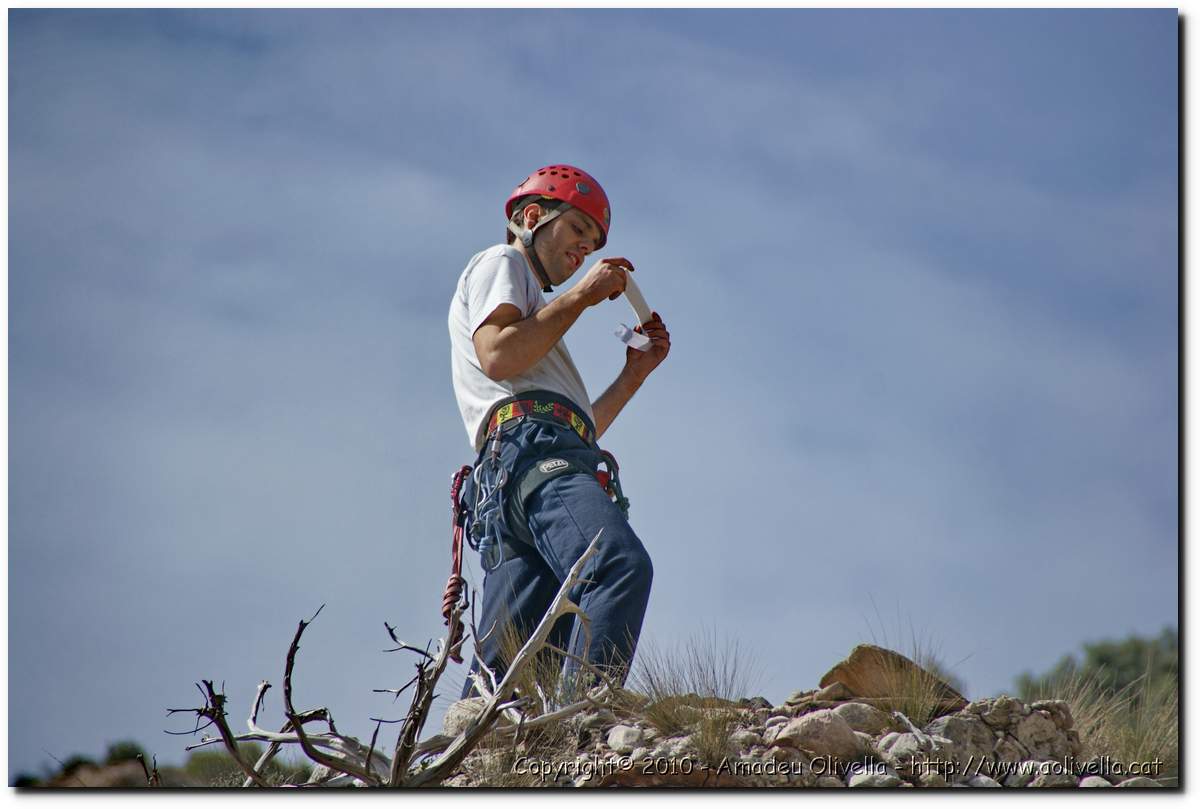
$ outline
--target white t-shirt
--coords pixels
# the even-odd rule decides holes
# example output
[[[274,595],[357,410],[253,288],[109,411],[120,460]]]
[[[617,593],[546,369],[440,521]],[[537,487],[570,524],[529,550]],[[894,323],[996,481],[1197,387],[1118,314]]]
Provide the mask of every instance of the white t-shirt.
[[[497,382],[491,379],[482,371],[472,339],[476,330],[501,304],[508,303],[518,307],[524,319],[548,305],[525,258],[515,246],[501,244],[491,247],[473,256],[462,273],[449,308],[448,324],[451,342],[452,381],[455,395],[469,439],[477,452],[482,448],[485,428],[484,418],[496,402],[527,390],[542,389],[562,394],[574,402],[594,424],[594,418],[586,388],[563,340],[559,340],[546,355],[523,373]]]

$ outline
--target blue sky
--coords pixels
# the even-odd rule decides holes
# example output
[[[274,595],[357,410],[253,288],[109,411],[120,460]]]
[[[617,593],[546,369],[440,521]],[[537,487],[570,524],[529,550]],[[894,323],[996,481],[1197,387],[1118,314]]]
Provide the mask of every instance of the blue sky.
[[[185,755],[165,708],[194,704],[198,678],[224,680],[239,723],[261,678],[280,686],[285,652],[297,621],[328,605],[305,637],[295,687],[302,706],[329,705],[343,730],[369,737],[369,717],[399,715],[379,689],[407,681],[409,663],[384,654],[386,620],[411,642],[436,636],[448,558],[448,476],[471,455],[450,388],[446,307],[468,257],[502,238],[504,197],[534,167],[556,161],[582,165],[603,183],[614,206],[608,254],[631,258],[646,296],[672,329],[673,352],[605,436],[633,504],[632,521],[656,562],[645,642],[665,646],[707,630],[738,641],[762,671],[755,690],[776,702],[814,683],[858,641],[906,647],[913,633],[935,647],[975,697],[1007,690],[1019,671],[1045,669],[1083,642],[1178,624],[1177,16],[1175,11],[287,11],[66,11],[9,13],[9,729],[14,773],[132,737],[167,762]],[[610,331],[629,311],[618,301],[588,310],[566,338],[594,398],[618,372],[624,352]]]

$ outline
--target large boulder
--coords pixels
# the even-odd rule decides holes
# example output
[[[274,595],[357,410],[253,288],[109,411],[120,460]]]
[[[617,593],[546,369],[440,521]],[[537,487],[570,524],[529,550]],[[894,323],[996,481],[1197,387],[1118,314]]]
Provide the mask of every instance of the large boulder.
[[[930,694],[940,702],[936,713],[956,711],[967,705],[965,698],[947,683],[903,655],[887,649],[869,644],[860,644],[852,649],[850,655],[827,672],[820,680],[820,686],[825,689],[837,681],[856,697],[879,698],[892,698],[915,690]]]
[[[858,757],[862,752],[860,740],[845,719],[829,709],[821,709],[804,715],[792,720],[777,733],[772,741],[775,745],[796,747],[820,756],[828,756],[847,761]]]

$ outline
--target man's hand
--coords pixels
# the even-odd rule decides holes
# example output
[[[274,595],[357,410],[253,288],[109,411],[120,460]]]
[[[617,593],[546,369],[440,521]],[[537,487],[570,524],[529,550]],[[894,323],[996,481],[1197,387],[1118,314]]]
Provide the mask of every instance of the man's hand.
[[[639,381],[643,381],[666,357],[670,349],[670,335],[658,312],[653,312],[651,321],[635,328],[636,332],[645,334],[651,341],[650,347],[643,352],[631,347],[627,348],[625,367],[626,372],[633,374]]]
[[[627,283],[626,272],[634,270],[633,265],[624,257],[613,257],[601,259],[590,268],[575,288],[585,306],[592,306],[607,300],[614,300],[624,292]]]

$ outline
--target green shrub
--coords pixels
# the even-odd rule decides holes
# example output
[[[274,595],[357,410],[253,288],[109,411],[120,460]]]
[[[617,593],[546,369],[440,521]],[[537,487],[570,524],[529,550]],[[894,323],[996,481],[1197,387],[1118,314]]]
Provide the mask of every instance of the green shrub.
[[[105,759],[105,764],[110,765],[129,760],[136,760],[139,755],[144,755],[149,762],[149,756],[145,756],[145,752],[142,747],[135,742],[130,740],[122,740],[110,744],[107,749]]]
[[[199,783],[209,786],[234,787],[241,786],[246,777],[225,748],[193,751],[183,768],[188,777]],[[273,785],[300,783],[306,780],[311,770],[308,766],[282,763],[277,756],[269,762],[262,773],[266,781]],[[244,760],[253,765],[264,752],[263,746],[255,742],[241,742],[238,746]]]

